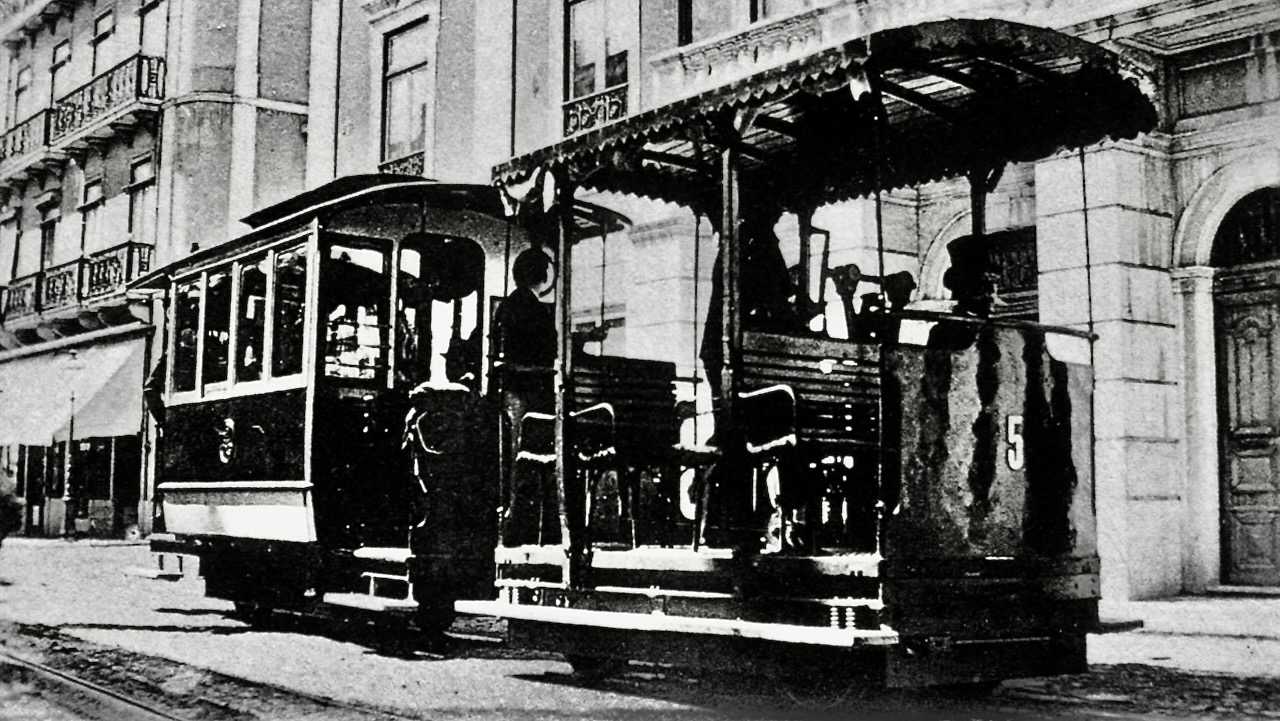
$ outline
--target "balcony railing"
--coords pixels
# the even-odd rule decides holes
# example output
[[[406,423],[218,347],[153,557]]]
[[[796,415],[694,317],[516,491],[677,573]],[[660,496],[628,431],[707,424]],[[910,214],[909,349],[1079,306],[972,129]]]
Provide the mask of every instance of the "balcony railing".
[[[128,283],[142,276],[150,270],[152,246],[130,242],[92,255],[85,259],[82,280],[81,295],[83,300],[88,301],[123,291]]]
[[[563,130],[566,137],[625,118],[628,112],[627,107],[628,85],[624,84],[603,91],[566,102],[563,107]]]
[[[398,174],[420,176],[425,176],[425,155],[423,151],[419,151],[397,159],[382,162],[379,166],[379,172],[386,174]]]
[[[39,286],[40,274],[36,273],[18,278],[11,281],[4,294],[4,320],[8,321],[35,314],[37,307],[37,294]]]
[[[40,287],[40,308],[42,312],[54,311],[75,306],[78,300],[78,292],[82,262],[82,258],[53,267],[43,272],[43,277]]]
[[[110,69],[56,102],[50,129],[50,143],[56,143],[104,118],[140,101],[160,101],[164,100],[165,62],[162,58],[136,55]]]
[[[153,248],[148,245],[130,242],[73,261],[49,268],[41,272],[15,279],[4,293],[4,320],[8,322],[28,316],[73,308],[123,292],[129,283],[149,272]]]
[[[48,145],[48,130],[49,114],[47,110],[43,110],[4,133],[0,138],[0,166],[12,159],[20,158],[43,148]]]

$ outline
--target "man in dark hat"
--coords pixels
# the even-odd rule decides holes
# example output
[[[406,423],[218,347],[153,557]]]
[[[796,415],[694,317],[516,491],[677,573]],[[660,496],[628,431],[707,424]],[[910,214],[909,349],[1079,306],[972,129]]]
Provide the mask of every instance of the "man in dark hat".
[[[988,318],[997,302],[997,290],[995,269],[991,261],[989,249],[983,236],[965,235],[950,242],[946,248],[951,259],[951,266],[943,275],[943,285],[951,291],[955,304],[953,311],[956,315],[974,318]],[[930,333],[928,343],[930,347],[958,349],[970,346],[975,338],[976,326],[971,323],[940,322]]]

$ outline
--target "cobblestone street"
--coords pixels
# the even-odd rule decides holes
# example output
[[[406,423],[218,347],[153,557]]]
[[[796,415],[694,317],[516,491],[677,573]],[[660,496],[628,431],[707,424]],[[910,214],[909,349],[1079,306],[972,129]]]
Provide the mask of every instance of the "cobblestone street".
[[[146,546],[15,539],[6,544],[0,563],[0,636],[6,649],[113,686],[167,700],[180,717],[209,719],[352,718],[406,717],[411,718],[1110,718],[1280,718],[1280,641],[1269,619],[1280,610],[1280,599],[1197,599],[1106,607],[1111,617],[1146,615],[1146,629],[1091,638],[1091,672],[1078,676],[1005,682],[989,699],[953,699],[920,692],[796,699],[783,689],[664,676],[638,667],[622,678],[589,686],[576,680],[558,656],[512,651],[496,641],[462,640],[446,655],[383,653],[376,642],[330,626],[284,618],[254,628],[230,617],[231,604],[203,597],[199,578],[168,583],[127,576],[126,569],[152,564]],[[1224,635],[1232,617],[1253,619],[1254,637]]]

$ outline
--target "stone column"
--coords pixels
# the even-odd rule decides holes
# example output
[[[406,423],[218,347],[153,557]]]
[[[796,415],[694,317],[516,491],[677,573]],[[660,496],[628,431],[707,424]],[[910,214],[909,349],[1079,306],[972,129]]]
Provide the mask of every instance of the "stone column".
[[[1183,474],[1181,392],[1177,379],[1178,332],[1168,269],[1173,220],[1168,156],[1153,142],[1097,145],[1086,153],[1084,183],[1079,156],[1072,152],[1044,160],[1035,166],[1041,319],[1046,323],[1093,329],[1098,337],[1094,350],[1095,396],[1095,489],[1103,597],[1118,601],[1173,594],[1181,589],[1182,557],[1181,551]]]
[[[1182,555],[1184,591],[1198,592],[1217,584],[1220,578],[1221,537],[1220,533],[1219,464],[1217,401],[1217,370],[1213,289],[1213,267],[1194,266],[1174,269],[1172,276],[1182,304],[1183,380],[1185,401],[1184,414],[1185,424],[1184,443],[1186,470]]]

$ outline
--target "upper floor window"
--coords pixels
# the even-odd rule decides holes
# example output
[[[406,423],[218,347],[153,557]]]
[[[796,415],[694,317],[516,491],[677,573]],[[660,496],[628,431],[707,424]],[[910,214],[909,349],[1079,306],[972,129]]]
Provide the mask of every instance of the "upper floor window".
[[[114,10],[109,10],[99,14],[95,19],[92,43],[93,49],[93,74],[96,75],[111,68],[121,60],[121,45],[116,28],[116,20]]]
[[[53,47],[51,66],[51,81],[54,98],[60,98],[72,89],[69,82],[71,77],[69,65],[71,58],[71,45],[69,40],[63,40]]]
[[[92,246],[100,240],[102,207],[104,199],[102,179],[85,180],[83,193],[83,201],[81,206],[82,226],[81,246],[82,250]]]
[[[13,87],[13,115],[12,120],[15,125],[30,116],[33,102],[31,89],[32,81],[32,71],[30,66],[22,66],[15,72]]]
[[[570,58],[569,99],[575,99],[627,84],[629,76],[629,59],[632,50],[638,46],[639,6],[637,0],[577,0],[569,5]]]
[[[141,54],[156,57],[163,57],[165,53],[166,41],[166,15],[164,11],[165,0],[143,0],[138,12],[139,20],[139,46]]]
[[[48,214],[41,224],[40,228],[41,268],[45,269],[54,265],[59,217],[56,213]]]
[[[774,20],[803,12],[818,7],[831,4],[833,0],[678,0],[678,44],[685,45],[741,29],[749,24],[767,20]]]
[[[22,233],[19,213],[14,214],[0,221],[0,285],[6,284],[14,278],[20,276],[19,269],[20,246]]]
[[[415,153],[427,153],[427,135],[431,132],[433,81],[430,63],[432,59],[432,28],[428,20],[423,20],[385,36],[385,45],[383,89],[384,99],[383,160],[395,160],[407,157]],[[423,168],[429,167],[424,158]]]
[[[131,167],[130,185],[128,186],[129,206],[128,231],[133,242],[154,244],[157,203],[156,187],[153,162],[150,157],[134,161]]]

